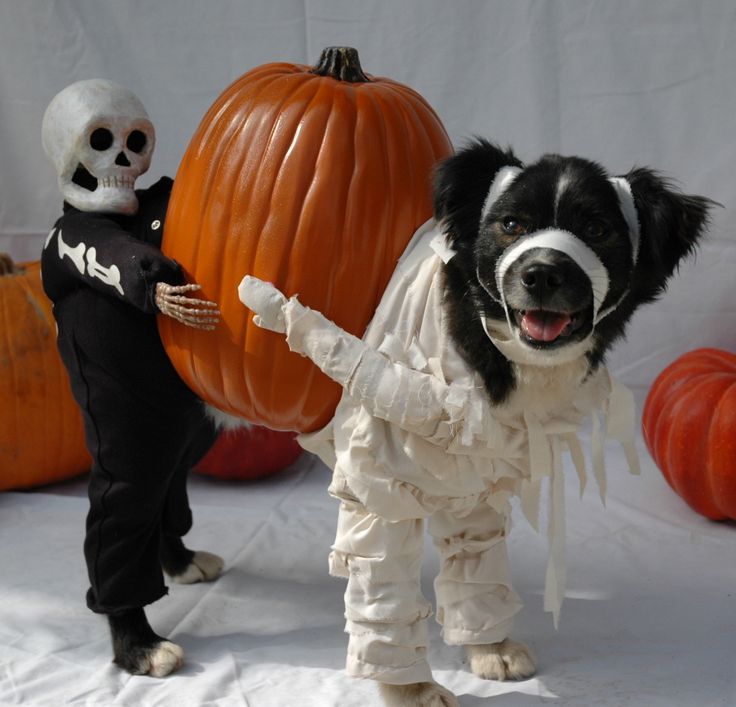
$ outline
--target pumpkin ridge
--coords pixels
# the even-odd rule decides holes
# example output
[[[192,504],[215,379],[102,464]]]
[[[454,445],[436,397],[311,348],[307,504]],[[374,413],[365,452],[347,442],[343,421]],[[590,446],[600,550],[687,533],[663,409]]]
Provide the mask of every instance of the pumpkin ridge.
[[[7,360],[2,361],[3,367],[9,369],[9,377],[4,373],[2,377],[5,381],[11,381],[11,390],[19,390],[17,370],[14,359],[14,355],[13,344],[10,333],[12,329],[10,325],[12,322],[9,315],[8,304],[8,294],[13,296],[15,291],[5,288],[7,291],[2,298],[2,318],[0,318],[0,327],[2,328],[4,343],[4,350],[8,352]],[[20,439],[20,424],[19,426],[20,414],[18,395],[12,395],[12,414],[8,416],[8,421],[12,426],[13,430],[12,439]],[[0,280],[11,277],[15,277],[14,273],[0,276]]]
[[[714,411],[709,431],[708,447],[713,456],[708,461],[709,477],[711,484],[711,494],[721,514],[721,519],[729,519],[736,520],[736,475],[733,471],[733,465],[736,458],[736,436],[734,432],[736,428],[736,383],[735,372],[730,372],[729,377],[733,380],[723,392]],[[720,445],[717,456],[714,452],[720,439]],[[730,359],[729,364],[736,364],[736,359]]]
[[[48,388],[48,383],[51,372],[46,347],[44,347],[44,338],[51,332],[42,307],[37,300],[37,296],[33,291],[28,280],[24,278],[19,280],[25,302],[40,322],[41,326],[33,327],[34,341],[32,345],[32,351],[40,356],[40,362],[43,374],[40,381],[41,393],[41,400],[51,399]],[[29,430],[25,430],[25,435],[32,435],[34,439],[32,447],[40,464],[49,469],[59,457],[56,456],[63,441],[63,434],[54,435],[57,447],[54,454],[50,453],[47,441],[52,436],[47,433],[49,422],[47,415],[43,414],[43,427],[35,425]],[[65,416],[59,415],[57,422],[63,424]],[[38,276],[40,282],[40,273],[27,272],[29,276]]]
[[[319,131],[322,136],[319,147],[314,150],[314,156],[309,168],[310,178],[305,180],[304,196],[298,200],[299,208],[292,221],[294,238],[287,257],[281,259],[281,267],[278,274],[278,281],[284,284],[283,290],[286,295],[295,294],[304,295],[300,290],[300,280],[303,275],[301,263],[294,263],[304,239],[302,225],[306,208],[311,205],[310,193],[318,176],[318,166],[326,144],[329,131],[330,122],[334,115],[336,98],[339,94],[326,79],[318,82],[317,90],[310,101],[305,107],[302,116],[308,113],[311,104],[324,94],[333,96],[330,109],[326,111]],[[301,410],[305,407],[310,389],[314,386],[315,380],[325,376],[316,366],[306,366],[299,396],[294,401],[294,406]],[[286,366],[297,357],[279,340],[279,346],[274,352],[277,368],[282,364]],[[281,383],[276,377],[271,377],[267,400],[278,400]],[[328,297],[320,309],[329,312],[331,304]],[[277,176],[277,182],[285,167],[282,159]],[[287,152],[291,150],[296,138],[296,133],[290,142]],[[295,273],[298,282],[295,283],[291,273]],[[304,164],[300,162],[299,168],[304,170]],[[338,204],[343,203],[344,199],[338,199]],[[271,190],[272,197],[275,190]],[[300,248],[296,248],[297,241]]]
[[[260,342],[271,340],[269,347],[277,361],[282,361],[286,355],[287,365],[292,356],[285,344],[277,339],[276,335],[261,330],[250,321],[247,325],[243,351],[258,349]],[[293,138],[286,147],[279,147],[281,155],[272,161],[280,166],[274,172],[273,180],[268,183],[268,204],[262,208],[262,218],[257,229],[260,234],[266,231],[274,210],[273,198],[279,178],[283,176],[283,167],[284,157],[289,151],[293,143]],[[310,96],[305,96],[298,116],[294,116],[295,133],[303,122],[304,116],[316,99],[323,94],[330,94],[329,82],[310,75],[302,82],[300,87],[312,92]],[[259,240],[254,251],[254,259],[250,264],[249,273],[257,269],[257,262],[261,245]],[[259,399],[253,394],[252,375],[246,375],[247,389],[253,400]],[[281,284],[279,280],[285,278],[284,267],[270,278]],[[245,375],[250,364],[243,358],[241,367]],[[256,416],[264,415],[262,410],[256,409]],[[296,94],[294,90],[288,98],[293,99]],[[329,117],[329,110],[325,114],[325,124]],[[285,101],[280,106],[278,112],[282,111]],[[315,160],[320,150],[315,149]],[[269,135],[273,136],[275,124]],[[258,380],[258,385],[263,386],[262,382]],[[257,180],[261,180],[260,171]],[[261,160],[262,166],[266,160]]]
[[[707,457],[705,463],[706,474],[705,475],[708,487],[708,496],[714,500],[714,504],[721,515],[722,520],[726,518],[725,510],[721,505],[720,496],[717,492],[716,483],[716,473],[715,469],[717,462],[715,455],[717,425],[724,400],[728,401],[728,394],[730,389],[736,390],[736,381],[728,384],[726,388],[721,393],[718,400],[714,406],[708,427],[706,438],[706,443]],[[734,378],[732,374],[724,374],[726,380]]]
[[[237,276],[252,272],[257,249],[253,248],[248,260],[243,262],[237,256],[242,250],[240,242],[235,239],[227,239],[225,243],[225,254],[223,270],[219,279],[218,302],[235,297],[234,293],[224,289],[226,284],[234,280],[229,279],[228,275],[232,273],[234,268],[238,268]],[[234,179],[227,181],[230,188],[228,201],[230,205],[229,213],[230,217],[226,224],[225,231],[229,230],[232,222],[238,215],[237,202],[241,192],[240,187],[249,180],[247,171],[252,163],[247,153],[241,163]],[[260,150],[256,150],[261,157],[254,157],[253,161],[258,165],[256,176],[250,181],[259,181],[261,177],[262,158],[271,141],[273,133],[273,127],[267,139]],[[251,108],[242,120],[242,128],[238,133],[238,137],[242,137],[243,133],[251,128],[248,121],[252,118],[259,91],[251,99]],[[241,329],[237,334],[233,332],[235,342],[242,349],[247,332],[247,319],[241,319]],[[305,85],[301,82],[295,81],[294,90],[282,99],[276,107],[271,107],[271,111],[281,109],[286,101]],[[264,90],[272,85],[274,81],[280,78],[271,76],[267,86],[263,86]],[[250,198],[245,203],[242,210],[247,210],[250,203]],[[228,152],[226,147],[222,152]],[[246,149],[246,153],[251,152]]]
[[[343,231],[353,234],[349,238],[339,240],[340,247],[330,286],[329,298],[336,313],[335,320],[339,325],[346,316],[344,310],[349,305],[334,296],[334,291],[342,291],[354,284],[353,263],[361,261],[363,272],[376,273],[380,270],[376,267],[382,260],[381,249],[373,247],[366,248],[366,243],[371,243],[374,236],[385,249],[385,239],[377,237],[388,229],[392,207],[386,208],[387,202],[382,199],[379,206],[372,204],[371,181],[370,176],[375,165],[374,154],[386,154],[385,127],[381,112],[376,105],[374,91],[355,90],[354,95],[355,114],[352,129],[352,159],[353,169],[347,194],[348,207],[345,209]],[[369,279],[361,279],[360,287],[370,291],[369,301],[377,301],[375,275]],[[364,142],[368,137],[380,139],[380,150],[378,145],[369,153],[362,153],[358,146],[360,141]],[[381,160],[382,184],[392,185],[386,160]],[[368,322],[361,322],[359,331],[352,327],[354,335],[362,336]],[[368,215],[371,223],[378,218],[378,223],[366,226],[366,218],[360,214],[362,210]],[[361,208],[357,210],[352,201],[357,193]],[[391,186],[385,192],[392,194]]]
[[[294,289],[292,273],[296,273],[299,279],[302,274],[294,261],[304,247],[303,242],[307,236],[307,225],[304,225],[305,211],[313,210],[313,188],[320,172],[319,166],[329,161],[329,149],[331,142],[328,138],[332,131],[344,132],[353,136],[349,141],[351,149],[350,158],[343,161],[347,165],[353,165],[352,169],[346,169],[346,174],[331,172],[330,182],[338,182],[340,191],[334,218],[330,229],[325,229],[331,240],[322,244],[323,249],[330,252],[330,257],[337,262],[341,262],[343,251],[343,240],[334,234],[346,233],[350,197],[355,177],[355,127],[357,123],[357,109],[354,91],[349,91],[350,87],[340,86],[340,90],[332,91],[333,100],[322,135],[322,141],[315,155],[315,160],[312,166],[312,177],[304,199],[301,204],[295,230],[295,243],[299,248],[292,248],[286,267],[285,279],[288,293]],[[324,295],[318,307],[323,313],[327,313],[334,319],[334,295],[336,272],[319,285]],[[345,130],[340,126],[344,118],[338,116],[337,101],[344,101],[350,104],[351,121],[349,130]],[[338,121],[338,126],[333,128],[335,121]]]
[[[405,209],[409,206],[408,201],[402,198],[405,189],[412,194],[416,193],[414,170],[415,166],[411,157],[411,147],[408,128],[404,119],[405,115],[401,110],[400,106],[403,100],[386,100],[386,91],[377,91],[376,96],[382,116],[393,116],[393,120],[386,118],[383,122],[386,129],[386,139],[389,144],[399,143],[403,148],[395,154],[395,160],[389,167],[391,178],[391,219],[389,223],[393,224],[393,228],[406,233],[407,243],[420,224],[416,223],[415,211],[420,206],[411,204],[412,212],[408,219]],[[385,267],[388,271],[388,278],[384,283],[384,289],[402,253],[392,254],[390,244],[386,244],[386,248],[383,256]],[[390,263],[384,261],[391,259]]]
[[[285,154],[289,152],[292,143],[285,147],[278,145],[274,147],[275,137],[279,123],[278,117],[273,123],[260,153],[261,157],[258,161],[259,165],[255,176],[251,181],[257,183],[266,192],[266,186],[269,196],[268,201],[261,207],[260,211],[257,232],[262,233],[265,229],[274,210],[273,201],[275,186],[280,177]],[[285,105],[290,102],[299,91],[312,89],[313,93],[299,112],[300,118],[293,120],[297,125],[301,123],[304,115],[312,101],[319,92],[321,88],[317,82],[308,83],[302,80],[294,84],[294,89],[280,100],[277,107],[271,107],[268,112],[269,115],[279,115],[283,110]],[[252,272],[258,258],[258,246],[254,250],[254,258],[249,264]],[[241,211],[248,211],[253,200],[249,197]],[[274,173],[269,182],[264,177],[264,172],[270,172]],[[271,169],[272,164],[278,166],[276,170]]]
[[[331,88],[327,82],[323,81],[318,91],[303,111],[302,116],[307,114],[312,104],[322,93],[332,97],[330,108],[324,114],[324,119],[319,130],[321,137],[319,146],[314,149],[313,158],[308,165],[309,178],[304,180],[304,187],[302,197],[299,201],[298,211],[292,219],[294,239],[290,245],[288,257],[282,261],[278,276],[280,282],[284,283],[284,294],[302,294],[295,291],[299,286],[294,284],[292,273],[296,273],[297,282],[302,274],[299,267],[302,263],[295,263],[296,254],[299,250],[295,246],[303,230],[303,224],[305,213],[311,205],[310,195],[318,178],[318,166],[320,162],[320,158],[324,159],[324,151],[335,110],[336,99],[339,94]],[[286,167],[282,159],[275,181],[282,181],[286,175]],[[295,133],[286,152],[290,152],[297,137]],[[300,169],[304,168],[304,163],[300,161],[299,165]],[[269,208],[270,214],[274,209]]]
[[[712,519],[716,519],[719,513],[710,493],[704,494],[704,485],[710,490],[711,484],[707,465],[708,451],[708,430],[711,422],[710,417],[705,421],[702,414],[697,419],[698,427],[694,429],[692,410],[697,410],[701,413],[707,408],[702,407],[710,402],[711,392],[716,387],[711,380],[699,383],[694,379],[690,379],[686,389],[680,393],[669,414],[671,437],[674,441],[682,442],[678,448],[670,441],[668,448],[671,452],[667,461],[672,470],[671,474],[676,492],[696,511]],[[701,474],[695,475],[694,468],[699,465]]]
[[[421,153],[430,152],[436,155],[435,149],[429,137],[425,124],[416,107],[412,102],[409,96],[404,95],[404,101],[397,103],[404,114],[405,120],[405,126],[409,122],[413,123],[417,130],[417,137],[422,136],[424,139],[424,144],[420,146],[412,146],[408,144],[406,148],[410,156],[415,151]],[[423,222],[427,220],[420,211],[423,205],[418,201],[414,201],[414,207],[415,211],[412,218],[413,221],[416,225],[415,230],[421,226]],[[431,191],[431,184],[429,180],[421,187],[425,192],[429,198]],[[415,172],[412,169],[412,179],[416,178]]]
[[[217,165],[212,169],[213,181],[222,185],[223,181],[230,190],[230,196],[227,200],[232,206],[237,196],[237,187],[240,182],[240,171],[236,180],[221,179],[220,176],[230,164],[225,157],[237,151],[232,148],[250,127],[248,122],[257,106],[257,96],[271,88],[274,82],[283,79],[282,75],[263,77],[256,93],[250,97],[250,108],[238,123],[237,128],[233,130],[225,147],[219,145]],[[233,395],[227,391],[233,387],[224,376],[224,366],[218,365],[203,370],[199,357],[192,355],[192,369],[194,376],[208,379],[213,375],[219,380],[222,400],[221,404],[226,411],[234,413],[237,407],[233,400]],[[225,287],[228,282],[222,272],[219,277],[212,278],[217,282],[216,301],[225,307],[236,296],[234,292],[225,291]],[[244,350],[244,341],[247,336],[247,322],[246,330],[240,338],[234,340],[234,345],[230,351],[221,349],[218,359],[236,358],[238,351]],[[271,106],[268,112],[279,111],[287,100],[305,85],[298,75],[293,75],[293,90],[285,96],[281,97],[277,106]],[[208,200],[201,220],[207,231],[211,231],[212,216],[211,211],[215,206],[216,200]],[[241,267],[240,259],[236,258],[225,258],[225,268]],[[225,240],[225,249],[238,251],[238,242],[234,239]],[[200,237],[197,241],[197,254],[194,263],[199,263],[201,250],[205,240]],[[252,272],[255,255],[255,248],[250,260],[246,265],[245,272]],[[273,125],[268,138],[264,142],[262,154],[267,150],[273,135]],[[230,229],[230,217],[222,226],[224,233]],[[249,379],[245,379],[249,394],[251,394]],[[223,116],[223,120],[233,121],[230,116]],[[246,163],[244,159],[240,169],[245,169]],[[259,168],[256,179],[261,180]],[[263,164],[262,160],[258,160],[259,167]],[[231,207],[230,214],[235,213]],[[200,224],[199,233],[203,230]]]

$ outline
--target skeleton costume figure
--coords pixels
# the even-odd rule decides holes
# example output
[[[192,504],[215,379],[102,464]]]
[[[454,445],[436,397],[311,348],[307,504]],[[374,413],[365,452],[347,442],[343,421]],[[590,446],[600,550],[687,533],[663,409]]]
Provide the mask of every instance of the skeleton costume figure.
[[[180,265],[163,255],[159,248],[172,181],[164,177],[150,188],[134,191],[135,179],[149,168],[155,140],[154,128],[137,98],[126,89],[106,80],[89,80],[70,85],[53,99],[44,116],[42,133],[44,149],[55,165],[64,202],[64,213],[51,230],[42,255],[43,285],[52,303],[58,327],[58,347],[70,377],[73,393],[84,417],[87,445],[93,459],[89,484],[90,507],[84,548],[90,584],[86,602],[93,611],[110,615],[117,662],[132,672],[167,673],[181,658],[180,651],[165,665],[154,666],[143,653],[123,655],[141,641],[115,635],[115,621],[135,610],[139,636],[152,644],[162,640],[147,627],[141,608],[166,594],[161,566],[176,580],[188,582],[215,577],[223,565],[217,556],[187,550],[180,539],[193,524],[186,491],[186,473],[210,447],[215,437],[214,425],[205,417],[203,405],[178,377],[160,344],[155,315],[161,311],[193,327],[212,328],[219,314],[213,304],[185,296],[197,286],[184,285]]]
[[[544,605],[557,619],[564,593],[564,510],[562,450],[570,450],[583,483],[586,474],[577,432],[584,417],[603,406],[609,410],[608,434],[620,437],[631,452],[630,401],[602,368],[575,389],[554,414],[530,406],[522,411],[491,405],[480,376],[469,368],[451,341],[442,300],[442,258],[449,257],[437,224],[431,221],[419,230],[405,252],[362,340],[352,336],[293,297],[288,300],[270,284],[246,275],[239,288],[240,300],[256,314],[254,321],[265,328],[285,333],[290,349],[307,356],[345,389],[332,420],[323,430],[299,437],[301,445],[320,456],[334,471],[330,492],[341,501],[336,539],[330,559],[330,573],[347,578],[345,627],[349,635],[347,674],[396,685],[432,682],[427,656],[427,618],[433,613],[419,586],[425,520],[442,558],[442,569],[436,580],[437,614],[446,643],[458,645],[491,644],[506,640],[521,602],[511,584],[506,549],[511,496],[520,496],[526,516],[536,528],[542,478],[550,479],[550,553]],[[594,456],[600,460],[600,437],[594,443]],[[595,470],[602,483],[602,460]]]

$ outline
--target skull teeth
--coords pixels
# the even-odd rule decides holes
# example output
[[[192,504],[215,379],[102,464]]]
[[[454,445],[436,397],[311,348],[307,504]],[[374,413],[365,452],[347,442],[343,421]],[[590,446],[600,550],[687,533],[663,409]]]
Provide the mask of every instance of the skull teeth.
[[[132,189],[134,185],[134,180],[130,178],[118,177],[113,176],[113,177],[100,178],[100,185],[105,188],[127,188]]]

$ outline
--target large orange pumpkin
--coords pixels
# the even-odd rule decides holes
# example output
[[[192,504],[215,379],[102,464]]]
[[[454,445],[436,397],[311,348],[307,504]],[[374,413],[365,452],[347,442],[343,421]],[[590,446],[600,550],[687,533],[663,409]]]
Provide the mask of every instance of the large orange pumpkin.
[[[237,285],[246,273],[274,283],[288,295],[299,294],[302,303],[317,309],[345,329],[361,337],[372,316],[399,257],[415,230],[431,216],[431,171],[438,160],[452,153],[450,141],[436,114],[414,90],[389,79],[372,77],[362,73],[355,49],[333,48],[324,51],[317,67],[280,63],[267,64],[250,71],[225,90],[208,112],[191,142],[176,176],[165,227],[162,250],[181,264],[190,278],[202,285],[202,297],[219,302],[223,319],[215,332],[201,332],[161,317],[158,324],[166,350],[179,374],[201,397],[222,410],[278,430],[313,431],[329,422],[341,391],[308,360],[290,352],[281,335],[258,328],[237,297]]]
[[[718,349],[706,348],[690,352],[677,359],[658,376],[649,392],[643,413],[643,432],[649,450],[671,487],[697,512],[713,520],[736,519],[736,355]]]
[[[83,424],[80,411],[73,400],[67,374],[56,347],[56,329],[50,303],[42,290],[39,261],[14,266],[6,256],[0,259],[0,380],[0,490],[24,488],[66,479],[88,470],[91,464],[84,442]]]

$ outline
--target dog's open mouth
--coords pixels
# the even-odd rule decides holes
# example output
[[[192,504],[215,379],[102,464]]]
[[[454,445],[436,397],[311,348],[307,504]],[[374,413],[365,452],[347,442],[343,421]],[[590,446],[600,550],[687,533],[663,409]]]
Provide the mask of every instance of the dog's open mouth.
[[[547,346],[562,343],[580,329],[586,321],[585,310],[570,313],[545,310],[530,310],[513,310],[514,319],[524,339],[535,346]]]

